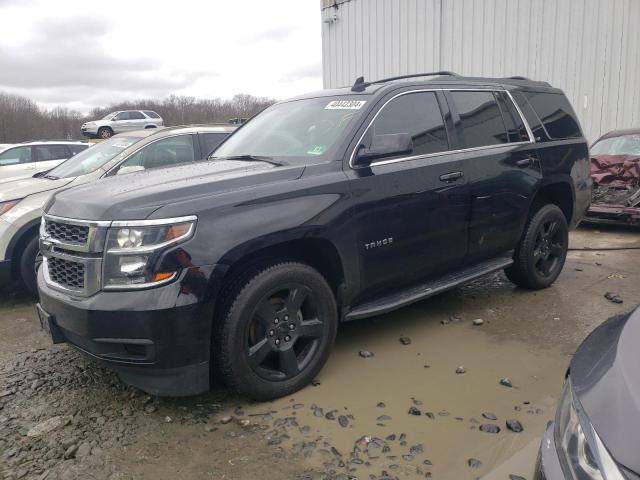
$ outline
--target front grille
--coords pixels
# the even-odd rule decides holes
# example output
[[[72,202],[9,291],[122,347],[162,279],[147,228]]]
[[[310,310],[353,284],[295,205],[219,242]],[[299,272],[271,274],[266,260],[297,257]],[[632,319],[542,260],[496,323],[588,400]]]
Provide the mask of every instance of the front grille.
[[[81,226],[47,220],[45,225],[45,229],[48,236],[55,240],[68,243],[81,244],[86,244],[89,236],[90,226]]]
[[[66,288],[78,290],[84,289],[85,285],[85,268],[84,264],[56,257],[49,257],[47,260],[47,269],[50,280],[57,284]]]

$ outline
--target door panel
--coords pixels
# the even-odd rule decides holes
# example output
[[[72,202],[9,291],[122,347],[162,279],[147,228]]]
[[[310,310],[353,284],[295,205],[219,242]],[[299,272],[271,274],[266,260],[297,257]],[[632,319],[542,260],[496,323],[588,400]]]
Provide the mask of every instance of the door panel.
[[[529,142],[529,137],[523,121],[507,95],[501,92],[481,91],[471,91],[459,92],[453,91],[446,94],[447,102],[452,109],[457,147],[464,151],[460,155],[469,185],[471,201],[467,263],[474,263],[515,248],[521,232],[522,220],[526,215],[533,194],[541,178],[540,166],[534,144]]]
[[[448,137],[434,92],[422,92],[402,95],[387,103],[362,139],[359,147],[368,148],[376,135],[410,134],[415,149],[407,157],[394,156],[377,160],[369,166],[352,168],[347,171],[355,201],[355,224],[358,232],[361,272],[362,301],[379,292],[402,287],[455,268],[463,262],[467,248],[467,219],[469,211],[469,199],[465,177],[439,179],[445,175],[462,171],[462,163],[446,152],[449,148]]]

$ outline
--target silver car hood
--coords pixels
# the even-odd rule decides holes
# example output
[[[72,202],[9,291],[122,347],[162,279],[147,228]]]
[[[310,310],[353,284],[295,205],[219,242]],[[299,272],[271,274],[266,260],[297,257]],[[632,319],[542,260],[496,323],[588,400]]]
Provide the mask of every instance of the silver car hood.
[[[12,200],[21,199],[31,195],[61,188],[67,185],[75,180],[75,178],[65,178],[53,180],[37,177],[38,178],[30,177],[12,181],[0,183],[0,202]]]

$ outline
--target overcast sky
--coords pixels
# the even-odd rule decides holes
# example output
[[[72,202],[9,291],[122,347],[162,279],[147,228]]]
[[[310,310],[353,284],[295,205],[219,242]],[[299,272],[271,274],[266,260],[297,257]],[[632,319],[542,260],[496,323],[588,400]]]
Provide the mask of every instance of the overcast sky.
[[[0,90],[24,95],[47,107],[61,105],[83,111],[122,100],[151,97],[162,98],[170,94],[229,98],[238,92],[279,99],[322,88],[320,1],[314,0],[114,0],[107,1],[79,0],[0,0]]]

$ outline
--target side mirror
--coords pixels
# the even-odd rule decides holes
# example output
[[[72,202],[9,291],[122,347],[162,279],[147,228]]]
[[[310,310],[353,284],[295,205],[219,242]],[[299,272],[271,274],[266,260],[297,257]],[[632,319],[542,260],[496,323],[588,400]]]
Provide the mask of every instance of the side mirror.
[[[117,175],[120,175],[143,171],[146,169],[142,166],[138,165],[132,165],[130,166],[126,166],[122,167],[117,171]]]
[[[408,154],[413,151],[413,142],[411,136],[406,133],[374,135],[370,147],[360,149],[356,157],[356,165],[366,165],[378,158],[397,155]]]

